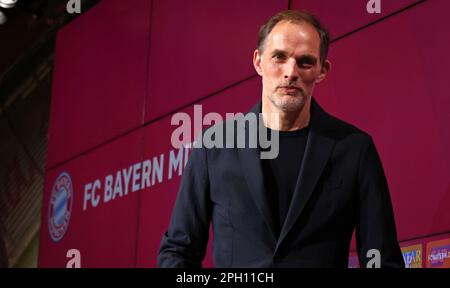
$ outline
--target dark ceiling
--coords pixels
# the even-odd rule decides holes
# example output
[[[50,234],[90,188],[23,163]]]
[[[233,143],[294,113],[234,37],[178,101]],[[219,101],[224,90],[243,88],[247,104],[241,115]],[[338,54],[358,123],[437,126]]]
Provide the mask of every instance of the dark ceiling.
[[[14,8],[8,9],[0,8],[7,18],[7,22],[0,26],[0,106],[4,101],[6,96],[14,90],[21,80],[29,74],[44,59],[53,53],[53,49],[56,32],[59,28],[73,20],[79,14],[69,14],[66,10],[67,0],[19,0]],[[81,0],[82,14],[100,1],[98,0]]]

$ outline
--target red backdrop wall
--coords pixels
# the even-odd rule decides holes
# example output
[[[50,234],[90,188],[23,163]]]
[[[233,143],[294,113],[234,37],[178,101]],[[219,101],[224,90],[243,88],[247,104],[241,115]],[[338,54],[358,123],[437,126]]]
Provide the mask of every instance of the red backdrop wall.
[[[116,0],[107,0],[100,3],[60,30],[57,38],[45,189],[43,203],[39,267],[65,267],[67,250],[75,248],[81,252],[82,267],[155,267],[160,238],[167,227],[183,169],[170,161],[176,158],[183,164],[187,161],[187,151],[174,149],[170,142],[171,133],[177,127],[170,124],[171,116],[178,111],[193,115],[193,104],[202,104],[203,112],[246,112],[261,96],[260,79],[253,70],[251,59],[256,43],[259,26],[277,11],[288,9],[306,9],[318,15],[331,32],[333,40],[329,56],[332,66],[329,77],[316,88],[315,97],[327,111],[363,129],[372,135],[379,151],[389,182],[399,236],[402,246],[420,245],[422,266],[433,260],[426,253],[428,242],[437,239],[448,247],[450,188],[450,127],[450,101],[446,68],[450,66],[450,39],[445,36],[450,2],[443,0],[417,1],[381,1],[382,14],[369,14],[366,10],[367,1],[353,0],[235,1],[164,1],[136,0],[132,3]],[[72,179],[73,203],[64,236],[58,242],[51,239],[48,226],[54,182],[62,172],[68,173]],[[102,198],[96,206],[84,201],[88,184],[102,183],[97,193]],[[113,200],[103,201],[108,177],[118,189]],[[205,266],[213,266],[209,249]],[[142,176],[133,183],[132,171]],[[144,169],[149,181],[144,181]]]

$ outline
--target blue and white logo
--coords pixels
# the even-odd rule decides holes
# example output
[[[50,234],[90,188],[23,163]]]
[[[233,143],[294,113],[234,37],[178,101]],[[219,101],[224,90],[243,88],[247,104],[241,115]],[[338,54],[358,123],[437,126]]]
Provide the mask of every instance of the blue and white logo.
[[[60,241],[63,237],[68,227],[70,219],[72,209],[73,199],[73,188],[71,178],[69,174],[64,172],[59,175],[55,181],[51,192],[49,210],[48,217],[48,221],[49,233],[52,240],[56,242]]]

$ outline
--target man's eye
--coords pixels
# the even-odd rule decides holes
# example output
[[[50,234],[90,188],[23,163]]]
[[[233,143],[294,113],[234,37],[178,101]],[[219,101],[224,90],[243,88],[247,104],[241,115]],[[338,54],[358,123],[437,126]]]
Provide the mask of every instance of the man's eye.
[[[302,63],[300,66],[300,67],[305,69],[309,69],[313,67],[313,65],[308,63]]]
[[[298,66],[304,69],[308,69],[312,68],[315,64],[315,61],[311,59],[303,59],[299,61],[298,62]]]
[[[305,69],[309,69],[313,67],[314,65],[311,63],[307,61],[300,61],[298,64],[299,67]]]
[[[274,59],[278,61],[284,60],[285,59],[284,55],[280,54],[277,54],[273,56]]]

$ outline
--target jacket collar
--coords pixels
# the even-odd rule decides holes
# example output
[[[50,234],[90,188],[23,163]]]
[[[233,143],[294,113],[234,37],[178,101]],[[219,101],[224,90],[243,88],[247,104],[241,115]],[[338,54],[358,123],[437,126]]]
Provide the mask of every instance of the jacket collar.
[[[301,167],[289,209],[278,239],[276,237],[274,229],[275,225],[270,206],[264,186],[264,178],[259,152],[257,149],[246,148],[238,149],[238,154],[248,186],[256,205],[258,208],[270,230],[272,235],[271,239],[276,243],[276,252],[281,244],[301,215],[324,169],[336,142],[334,135],[336,128],[334,119],[322,109],[316,101],[312,98],[310,107],[311,111],[310,126],[308,138]],[[262,103],[260,100],[250,111],[258,116],[261,111]]]

